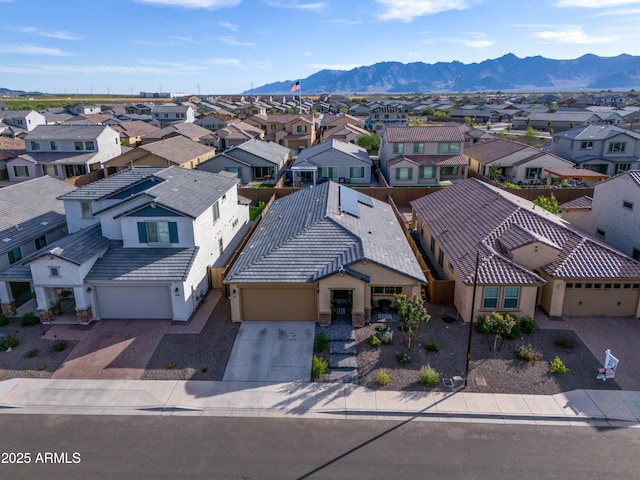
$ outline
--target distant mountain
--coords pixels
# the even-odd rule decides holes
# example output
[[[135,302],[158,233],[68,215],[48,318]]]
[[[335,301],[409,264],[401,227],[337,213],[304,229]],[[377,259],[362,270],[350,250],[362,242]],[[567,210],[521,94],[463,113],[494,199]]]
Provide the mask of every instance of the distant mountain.
[[[16,90],[5,88],[0,88],[0,97],[11,97],[27,95],[43,95],[39,92],[27,92],[20,90]]]
[[[554,60],[539,56],[520,58],[511,53],[499,58],[471,64],[464,64],[458,61],[429,64],[418,62],[406,64],[395,62],[383,62],[346,71],[338,70],[322,70],[300,81],[302,94],[332,93],[336,94],[371,93],[443,93],[501,91],[572,91],[592,89],[628,89],[640,87],[640,57],[623,54],[615,57],[601,57],[591,54],[570,60]],[[276,94],[289,93],[293,80],[268,84],[243,92],[245,94]]]

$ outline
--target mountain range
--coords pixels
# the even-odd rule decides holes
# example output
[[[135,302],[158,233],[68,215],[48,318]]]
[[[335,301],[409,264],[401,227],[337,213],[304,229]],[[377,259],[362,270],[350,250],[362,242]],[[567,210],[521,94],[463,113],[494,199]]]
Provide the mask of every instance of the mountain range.
[[[589,53],[576,59],[556,60],[539,56],[520,58],[510,53],[499,58],[486,60],[479,63],[465,64],[457,61],[429,64],[418,62],[405,64],[398,62],[383,62],[346,71],[325,69],[300,80],[302,94],[331,93],[335,94],[416,93],[441,93],[513,91],[527,92],[538,91],[567,91],[621,89],[632,89],[640,87],[640,57],[623,54],[613,57],[601,57]],[[290,93],[290,88],[295,79],[267,84],[242,93],[247,94],[275,94]]]

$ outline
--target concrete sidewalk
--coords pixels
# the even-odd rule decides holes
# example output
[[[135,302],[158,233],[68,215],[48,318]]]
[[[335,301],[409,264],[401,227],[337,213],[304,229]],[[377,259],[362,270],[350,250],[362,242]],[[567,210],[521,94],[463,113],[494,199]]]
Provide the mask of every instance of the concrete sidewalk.
[[[544,425],[583,425],[603,427],[637,427],[640,423],[640,392],[621,391],[579,390],[551,396],[465,393],[375,391],[347,384],[178,381],[97,380],[11,379],[0,383],[0,413],[12,414],[164,415],[236,416],[338,419],[415,420],[537,424]]]

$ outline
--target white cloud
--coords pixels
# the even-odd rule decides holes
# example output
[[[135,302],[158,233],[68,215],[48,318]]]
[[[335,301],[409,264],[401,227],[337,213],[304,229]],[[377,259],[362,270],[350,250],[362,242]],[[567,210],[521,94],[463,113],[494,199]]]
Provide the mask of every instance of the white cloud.
[[[244,65],[240,59],[230,58],[214,58],[204,62],[211,65],[221,65],[225,66],[236,67],[244,70],[248,68]]]
[[[467,32],[470,38],[466,39],[462,39],[461,42],[465,45],[470,48],[485,48],[494,45],[494,42],[488,39],[486,34],[477,32]]]
[[[363,66],[359,64],[310,64],[308,66],[314,69],[319,70],[327,69],[330,70],[351,70],[358,67]]]
[[[5,73],[34,74],[54,75],[59,74],[113,74],[124,75],[147,74],[157,75],[176,74],[196,74],[204,71],[203,67],[181,64],[165,64],[159,63],[147,66],[141,65],[71,65],[45,64],[39,65],[24,64],[12,66],[0,66],[0,72]]]
[[[629,17],[640,14],[640,9],[621,9],[609,10],[597,13],[592,16],[598,17],[603,16],[612,16],[624,18],[627,20],[631,20],[626,17]]]
[[[37,27],[23,27],[18,29],[24,33],[32,33],[41,36],[52,38],[67,40],[78,40],[81,38],[70,34],[64,31],[48,31],[36,28]]]
[[[558,0],[555,4],[556,7],[565,7],[588,8],[606,8],[627,5],[640,4],[640,0]]]
[[[304,10],[323,10],[327,5],[323,2],[302,3],[296,0],[291,1],[287,1],[265,0],[266,4],[271,7],[282,8],[286,8]]]
[[[136,2],[141,3],[162,6],[169,6],[187,8],[217,9],[234,7],[240,4],[242,0],[135,0]]]
[[[226,28],[234,32],[237,32],[238,28],[238,26],[229,22],[225,21],[219,21],[217,24],[218,26]]]
[[[414,18],[427,15],[431,15],[451,10],[464,10],[469,8],[474,4],[482,0],[375,0],[380,4],[386,7],[386,11],[379,15],[378,18],[383,21],[392,20],[398,20],[406,22],[411,22]]]
[[[576,26],[570,26],[562,30],[552,31],[545,31],[535,32],[531,34],[532,37],[544,40],[568,44],[593,44],[604,43],[612,41],[614,39],[607,37],[592,37],[583,31],[582,27]]]
[[[250,47],[256,47],[255,43],[249,42],[241,42],[237,40],[235,36],[226,36],[224,37],[220,37],[219,40],[223,43],[227,45],[237,46]]]
[[[303,55],[306,56],[312,56],[313,54],[313,53],[309,51],[307,51],[303,52]]]
[[[73,54],[63,51],[57,48],[42,47],[34,45],[0,45],[0,53],[4,53],[26,55],[62,56],[72,56]]]

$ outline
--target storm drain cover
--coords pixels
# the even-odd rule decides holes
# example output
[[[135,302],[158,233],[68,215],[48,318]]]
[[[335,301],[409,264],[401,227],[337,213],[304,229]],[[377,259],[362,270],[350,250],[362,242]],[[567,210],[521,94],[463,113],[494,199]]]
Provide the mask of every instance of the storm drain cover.
[[[476,382],[478,386],[487,386],[487,383],[485,377],[481,376],[476,376]]]

